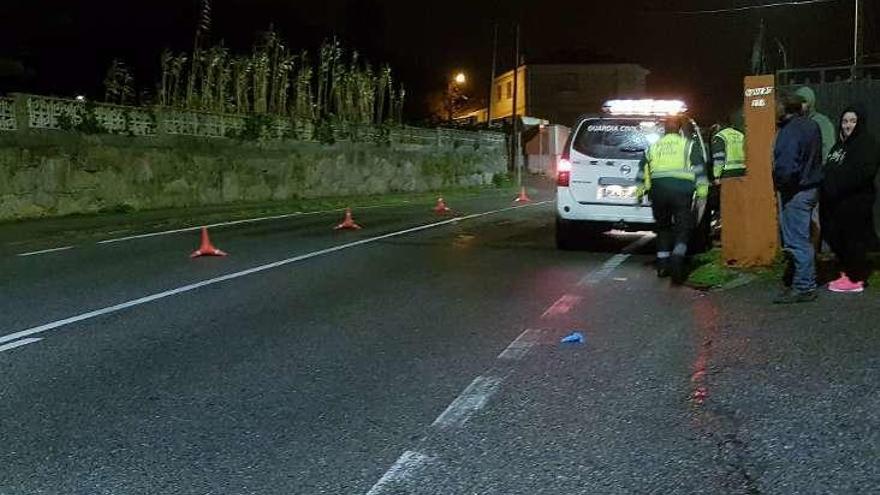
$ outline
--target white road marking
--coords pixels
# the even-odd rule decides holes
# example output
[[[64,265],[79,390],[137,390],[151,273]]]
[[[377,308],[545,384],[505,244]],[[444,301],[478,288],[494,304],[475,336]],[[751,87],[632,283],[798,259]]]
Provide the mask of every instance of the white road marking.
[[[0,337],[0,343],[6,342],[56,329],[63,326],[105,315],[204,287],[235,279],[298,262],[386,239],[435,228],[460,221],[473,219],[513,210],[542,205],[549,202],[542,202],[515,206],[445,220],[356,241],[309,253],[262,265],[252,268],[153,294],[111,306],[91,311],[70,317],[23,330]]]
[[[537,342],[538,337],[540,333],[538,330],[530,329],[526,329],[512,342],[508,346],[503,352],[498,355],[498,359],[512,361],[520,360],[526,355]]]
[[[485,374],[474,379],[462,393],[431,424],[432,428],[462,427],[477,412],[482,409],[499,389],[511,371],[501,374],[502,369],[497,364]],[[411,482],[417,470],[428,463],[437,460],[413,451],[406,451],[366,495],[380,495],[386,493],[406,493],[406,482]],[[510,362],[519,360],[525,357],[538,341],[540,330],[526,329],[497,356],[498,360]],[[621,254],[615,255],[604,263],[601,268],[580,282],[594,283],[606,277],[635,251],[652,240],[654,236],[646,235],[626,246]],[[542,317],[569,312],[581,299],[580,296],[565,294],[545,311]]]
[[[203,226],[196,226],[170,230],[140,234],[98,241],[97,244],[109,244],[122,242],[139,239],[200,230]],[[254,223],[262,221],[287,218],[297,216],[311,215],[321,213],[327,213],[333,211],[342,211],[340,210],[328,210],[330,211],[312,212],[305,213],[301,212],[263,217],[207,224],[204,227],[210,228],[224,226],[236,225],[248,223]]]
[[[140,234],[98,241],[97,244],[110,244],[146,238],[200,230],[203,227],[210,228],[260,222],[262,221],[282,219],[299,216],[309,216],[337,212],[343,212],[345,208],[307,212],[296,211],[292,213],[261,217],[229,221],[215,223],[170,230]],[[352,207],[358,210],[392,207],[397,205],[375,205],[371,206]]]
[[[16,348],[43,340],[42,338],[28,338],[9,343],[4,345],[0,345],[0,352],[7,351]]]
[[[542,314],[542,318],[557,316],[568,313],[576,304],[582,300],[581,296],[566,294],[562,296]]]
[[[72,249],[76,246],[66,246],[57,248],[47,249],[36,251],[24,253],[17,254],[17,256],[22,257],[32,256],[37,255],[56,252],[68,250]]]
[[[621,253],[613,256],[609,259],[598,269],[592,272],[588,273],[585,277],[581,279],[578,285],[582,286],[587,285],[595,285],[606,279],[609,275],[629,258],[636,250],[652,241],[656,237],[652,234],[647,234],[626,246]]]
[[[446,428],[456,426],[462,426],[469,420],[472,415],[484,407],[492,395],[499,389],[503,379],[495,376],[478,376],[471,383],[446,409],[442,414],[435,419],[431,427]]]
[[[434,459],[426,455],[412,451],[405,451],[394,464],[367,493],[367,495],[381,495],[387,493],[401,493],[399,485],[411,479],[416,472],[421,468],[432,462]]]

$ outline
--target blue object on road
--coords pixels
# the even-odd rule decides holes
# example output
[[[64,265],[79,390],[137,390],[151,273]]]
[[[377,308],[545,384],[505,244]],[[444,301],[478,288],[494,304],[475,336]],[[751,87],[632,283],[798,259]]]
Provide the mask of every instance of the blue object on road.
[[[561,340],[561,343],[565,344],[570,343],[584,343],[584,337],[582,333],[578,332],[573,332]]]

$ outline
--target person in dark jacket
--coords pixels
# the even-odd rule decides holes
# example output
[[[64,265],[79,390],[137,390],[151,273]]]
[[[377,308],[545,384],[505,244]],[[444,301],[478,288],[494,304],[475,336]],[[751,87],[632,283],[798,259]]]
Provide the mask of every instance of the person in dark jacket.
[[[791,287],[787,287],[773,302],[781,304],[812,301],[816,299],[815,252],[810,237],[811,216],[818,200],[818,189],[822,179],[822,142],[819,126],[804,114],[802,97],[791,95],[785,99],[784,110],[785,114],[780,121],[773,152],[773,178],[775,188],[778,194],[780,210],[780,223],[783,246],[794,269]]]
[[[840,278],[829,283],[828,289],[835,292],[862,292],[870,271],[866,257],[867,249],[873,237],[872,209],[875,197],[874,179],[880,163],[880,151],[875,140],[867,131],[867,113],[858,107],[848,107],[841,115],[838,125],[838,139],[828,156],[824,171],[825,175],[820,194],[820,222],[823,227],[824,236],[837,258],[841,268]]]
[[[880,171],[879,169],[874,181],[875,193],[875,200],[873,210],[873,218],[875,234],[880,239]]]

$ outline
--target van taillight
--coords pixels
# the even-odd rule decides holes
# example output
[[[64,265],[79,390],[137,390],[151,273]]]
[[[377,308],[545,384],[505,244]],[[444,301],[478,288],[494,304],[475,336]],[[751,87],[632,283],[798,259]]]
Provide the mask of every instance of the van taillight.
[[[572,166],[570,160],[563,158],[558,161],[557,166],[557,186],[568,187],[570,182],[570,175]]]

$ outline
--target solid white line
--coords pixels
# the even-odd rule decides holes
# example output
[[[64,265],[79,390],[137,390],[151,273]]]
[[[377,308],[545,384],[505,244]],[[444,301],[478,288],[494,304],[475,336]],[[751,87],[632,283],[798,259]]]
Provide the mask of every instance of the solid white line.
[[[367,495],[380,495],[385,493],[401,493],[399,485],[407,481],[414,475],[417,470],[433,461],[432,457],[412,451],[405,451],[394,464],[367,493]],[[386,490],[395,490],[392,492]]]
[[[513,210],[546,204],[546,202],[509,207],[445,220],[348,243],[282,260],[180,287],[135,299],[112,306],[99,309],[27,329],[0,337],[0,343],[7,342],[31,335],[49,331],[70,324],[112,313],[204,287],[231,280],[320,256],[386,239],[434,228],[461,221],[468,220]]]
[[[17,254],[17,256],[22,257],[32,256],[42,254],[57,252],[72,249],[76,246],[67,246],[30,252]]]
[[[490,398],[499,388],[503,380],[499,377],[490,376],[486,377],[480,376],[473,380],[469,386],[461,393],[431,425],[433,427],[445,428],[455,426],[463,426],[473,414],[483,408]]]
[[[99,244],[109,244],[122,242],[139,239],[200,230],[203,227],[210,228],[235,225],[287,218],[299,216],[307,216],[337,212],[342,212],[346,208],[338,208],[338,209],[304,212],[299,211],[293,213],[270,216],[228,221],[163,231],[140,234],[117,238],[108,239],[96,242]],[[375,205],[371,206],[353,207],[353,209],[361,210],[397,206],[395,205]]]
[[[537,342],[539,331],[532,329],[526,329],[500,354],[498,355],[498,359],[514,361],[522,359],[531,349]]]
[[[43,340],[42,338],[28,338],[9,343],[4,345],[0,345],[0,352],[7,351],[16,348]]]

